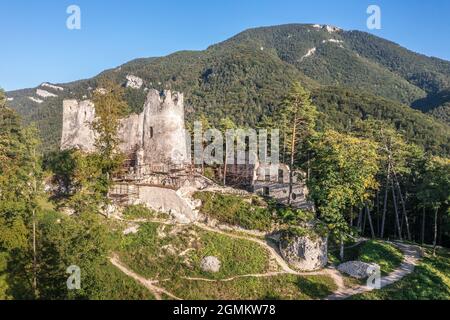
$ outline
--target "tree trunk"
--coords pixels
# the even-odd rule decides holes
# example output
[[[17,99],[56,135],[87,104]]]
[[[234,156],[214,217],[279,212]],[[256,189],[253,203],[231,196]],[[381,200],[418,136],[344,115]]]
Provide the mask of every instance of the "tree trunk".
[[[32,212],[33,226],[33,287],[34,295],[36,299],[38,298],[37,281],[37,258],[36,239],[36,217],[35,210],[34,208]]]
[[[362,232],[362,210],[363,209],[359,210],[358,220],[357,224],[357,228],[359,232]]]
[[[397,177],[395,171],[394,172],[394,176],[396,183],[398,191],[401,204],[402,205],[402,209],[404,220],[406,224],[407,237],[410,242],[411,240],[411,235],[408,217],[407,214],[405,202],[403,197],[400,185]]]
[[[351,207],[350,210],[350,220],[349,222],[351,223],[349,223],[352,228],[353,226],[353,207]]]
[[[376,209],[377,207],[376,216],[377,230],[377,234],[380,234],[380,213],[379,196],[379,192],[377,189],[376,196]]]
[[[310,166],[311,166],[310,156],[310,152],[308,150],[308,154],[307,152],[308,156],[307,165],[307,175],[306,182],[309,182],[311,174],[311,170]]]
[[[224,166],[223,173],[223,185],[226,186],[227,180],[226,182],[227,168],[227,151],[226,149],[225,156]]]
[[[367,212],[366,214],[365,208],[362,208],[361,210],[362,212],[363,222],[362,226],[361,235],[364,235],[366,228],[367,216]]]
[[[36,211],[35,202],[38,190],[36,174],[36,149],[33,149],[33,173],[34,177],[33,182],[33,197],[32,201],[33,207],[32,212],[33,236],[32,234],[33,240],[33,285],[32,283],[35,299],[39,299],[39,294],[37,286],[37,262],[36,229]]]
[[[106,200],[108,204],[109,201],[109,194],[110,180],[110,176],[109,172],[106,173],[107,177],[108,185],[108,190],[106,194]],[[108,220],[110,217],[110,211],[107,205],[107,209],[106,216]]]
[[[425,207],[423,207],[422,216],[422,225],[421,240],[422,246],[425,242],[425,228],[426,220],[425,222],[426,216],[426,212]]]
[[[340,246],[340,258],[343,263],[344,260],[344,242],[342,238],[341,237]]]
[[[433,249],[433,256],[436,256],[437,238],[438,230],[438,222],[437,224],[438,216],[438,208],[435,209],[434,224],[434,232]]]
[[[295,116],[292,130],[291,149],[290,165],[289,182],[289,197],[288,204],[290,205],[292,201],[293,183],[293,172],[295,157],[295,146],[296,142],[297,122],[297,117]]]
[[[389,162],[388,166],[386,182],[384,199],[384,203],[382,216],[381,229],[380,238],[383,238],[384,236],[385,226],[387,207],[388,193],[390,178],[390,168],[391,170],[390,163]]]
[[[395,218],[398,234],[399,239],[402,240],[402,235],[400,227],[400,221],[398,212],[397,201],[395,191],[394,184],[392,181],[392,191],[394,207],[395,214]]]
[[[370,206],[366,205],[366,210],[367,218],[369,222],[371,233],[372,239],[375,239],[375,235],[372,219],[369,207]]]

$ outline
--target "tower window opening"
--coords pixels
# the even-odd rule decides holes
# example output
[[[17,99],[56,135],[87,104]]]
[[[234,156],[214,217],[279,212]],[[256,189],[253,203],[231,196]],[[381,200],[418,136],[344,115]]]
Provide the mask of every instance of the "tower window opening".
[[[278,172],[278,179],[279,183],[283,183],[284,181],[284,171],[281,169],[279,169]]]

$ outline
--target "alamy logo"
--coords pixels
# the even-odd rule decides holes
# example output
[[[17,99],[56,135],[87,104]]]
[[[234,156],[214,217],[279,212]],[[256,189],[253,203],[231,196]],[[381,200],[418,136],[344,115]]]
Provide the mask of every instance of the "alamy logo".
[[[241,165],[255,164],[258,162],[277,165],[280,159],[279,152],[279,145],[280,135],[278,129],[273,129],[269,131],[264,129],[255,130],[250,128],[244,129],[230,129],[223,132],[217,129],[211,128],[203,131],[201,122],[195,122],[193,138],[194,144],[194,152],[193,163],[197,165],[205,164],[210,165],[220,165],[225,163],[230,166],[234,164]],[[191,148],[192,136],[187,131],[186,136],[188,149],[188,157],[192,162]]]
[[[79,6],[75,5],[71,5],[67,8],[66,13],[70,15],[67,19],[66,21],[66,25],[69,30],[80,30],[81,28],[81,10]]]
[[[367,9],[367,14],[371,15],[367,18],[367,28],[371,30],[375,29],[380,30],[381,28],[381,8],[377,5],[370,5]]]
[[[81,271],[80,267],[73,265],[69,267],[68,267],[65,273],[70,274],[70,275],[67,280],[67,286],[68,290],[80,290],[81,288]]]
[[[367,280],[367,287],[374,289],[381,289],[381,271],[379,266],[377,266],[373,265],[375,266],[370,266],[367,270],[367,274],[369,274],[370,275]]]

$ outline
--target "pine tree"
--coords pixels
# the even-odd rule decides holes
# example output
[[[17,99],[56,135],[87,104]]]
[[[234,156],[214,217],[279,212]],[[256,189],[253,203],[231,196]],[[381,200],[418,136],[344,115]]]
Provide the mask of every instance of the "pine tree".
[[[309,139],[315,134],[315,125],[318,113],[311,100],[310,93],[306,90],[298,82],[294,82],[286,98],[282,107],[275,113],[275,122],[279,125],[283,140],[283,151],[289,158],[289,166],[290,170],[289,183],[289,204],[291,203],[292,197],[293,176],[297,160],[302,157],[301,152],[307,150],[309,143]]]
[[[37,240],[37,219],[40,209],[38,200],[43,195],[43,176],[41,166],[41,157],[38,151],[39,147],[36,128],[21,128],[19,117],[14,112],[3,105],[0,109],[0,241],[0,250],[8,252],[11,260],[13,260],[11,274],[14,279],[22,279],[21,283],[28,283],[23,294],[26,297],[38,298],[39,294],[37,281],[38,263]]]

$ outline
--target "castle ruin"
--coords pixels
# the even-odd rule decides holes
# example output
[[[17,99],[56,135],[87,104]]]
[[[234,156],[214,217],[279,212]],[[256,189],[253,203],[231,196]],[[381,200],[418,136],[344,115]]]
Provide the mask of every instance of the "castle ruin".
[[[131,115],[121,120],[118,135],[121,142],[118,148],[127,156],[122,171],[114,179],[115,183],[109,194],[113,201],[122,205],[143,204],[157,211],[169,213],[179,222],[187,223],[198,220],[198,202],[192,199],[192,193],[210,187],[218,187],[212,181],[201,175],[201,171],[196,169],[191,160],[191,149],[185,128],[185,115],[183,94],[166,90],[162,92],[149,89],[142,113]],[[63,105],[63,126],[61,142],[61,150],[78,149],[88,153],[95,151],[95,142],[96,134],[91,125],[95,119],[95,105],[90,101],[64,100]],[[228,175],[246,179],[245,184],[247,190],[266,196],[270,196],[285,204],[289,203],[288,189],[289,167],[279,164],[276,169],[259,162],[255,165],[245,165],[229,166]],[[300,180],[295,182],[293,198],[290,203],[300,208],[310,207],[306,200],[307,188]],[[230,177],[228,182],[233,186],[242,186]]]

